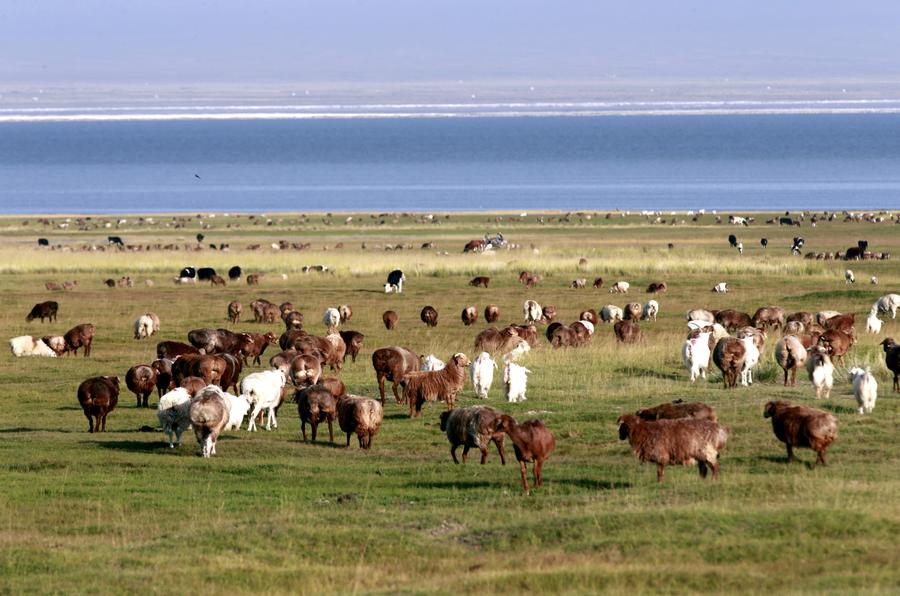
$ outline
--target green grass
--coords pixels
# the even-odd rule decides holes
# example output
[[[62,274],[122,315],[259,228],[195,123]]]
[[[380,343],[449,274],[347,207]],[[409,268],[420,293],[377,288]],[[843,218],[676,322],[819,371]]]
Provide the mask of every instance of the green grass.
[[[657,226],[635,217],[536,224],[535,216],[496,223],[491,215],[456,215],[436,225],[409,217],[344,220],[279,215],[272,226],[254,225],[245,216],[212,221],[207,241],[231,241],[231,252],[90,253],[37,250],[33,239],[40,235],[71,248],[117,233],[132,242],[190,242],[200,226],[194,220],[177,230],[128,222],[117,229],[64,230],[18,219],[0,219],[0,325],[7,336],[63,332],[79,322],[93,322],[97,327],[93,358],[15,359],[7,351],[0,372],[0,592],[261,592],[282,593],[415,592],[836,592],[896,593],[900,588],[899,407],[878,341],[887,336],[900,337],[900,320],[886,319],[881,337],[864,335],[864,315],[877,297],[900,286],[899,260],[851,263],[859,282],[851,289],[842,280],[847,263],[788,257],[786,247],[797,230],[767,226],[738,229],[747,253],[739,258],[724,239],[736,229],[704,219],[699,225]],[[284,405],[276,432],[231,432],[222,437],[216,457],[203,461],[191,436],[180,449],[169,450],[160,433],[138,433],[141,425],[157,426],[155,410],[137,409],[123,381],[128,367],[153,360],[157,339],[183,339],[190,328],[225,325],[226,304],[233,299],[291,300],[305,314],[310,332],[322,333],[321,311],[341,303],[352,304],[355,317],[346,327],[366,334],[362,357],[341,375],[352,393],[378,395],[369,357],[374,348],[398,343],[445,359],[456,350],[472,354],[472,340],[483,324],[466,329],[458,318],[463,306],[498,304],[502,323],[519,321],[525,298],[557,306],[562,321],[572,322],[583,309],[646,299],[646,283],[667,280],[657,323],[643,323],[645,345],[619,348],[608,326],[600,325],[591,347],[554,352],[545,344],[530,353],[528,402],[507,405],[497,374],[489,402],[521,419],[540,415],[556,435],[558,448],[544,468],[545,485],[526,498],[515,465],[501,466],[495,450],[486,464],[453,465],[437,420],[442,404],[428,405],[417,420],[389,398],[383,427],[370,453],[328,442],[302,443],[295,405]],[[752,387],[725,391],[718,372],[692,386],[679,359],[686,311],[693,307],[753,309],[772,303],[791,309],[855,311],[860,340],[837,373],[831,401],[817,403],[804,373],[795,388],[784,388],[772,354],[777,335],[770,335]],[[617,435],[614,421],[622,412],[676,398],[707,401],[732,430],[718,482],[701,481],[695,468],[668,468],[664,486],[657,485],[653,466],[641,466]],[[774,397],[829,409],[839,418],[840,432],[825,468],[813,468],[814,453],[800,449],[801,463],[789,465],[761,410]],[[832,222],[802,229],[809,250],[839,250],[867,237],[873,249],[900,254],[897,226]],[[84,377],[118,373],[124,384],[119,406],[110,416],[107,434],[90,435],[75,392]],[[265,272],[260,288],[174,287],[169,278],[186,263]],[[871,366],[881,386],[874,415],[858,416],[845,370],[858,362]],[[523,248],[490,256],[460,254],[463,242],[497,228]],[[575,277],[631,281],[629,297],[566,287]],[[141,342],[131,339],[131,322],[148,309],[162,318],[161,337]],[[51,298],[60,301],[59,322],[24,322],[31,304]],[[409,275],[403,295],[381,294],[384,273],[399,264]],[[313,242],[308,251],[246,251],[246,244],[282,240]],[[539,272],[545,280],[530,293],[515,281],[520,268]],[[78,290],[50,295],[42,286],[47,280],[77,279]],[[134,289],[106,289],[101,280],[128,274],[140,282]],[[439,309],[439,327],[427,330],[417,315],[426,303]],[[379,320],[387,308],[400,313],[399,329],[389,334]],[[331,265],[335,275],[299,274],[303,264]],[[466,284],[475,273],[494,277],[489,290],[471,288]],[[734,292],[721,296],[708,291],[717,281],[727,281]],[[407,242],[413,249],[390,252],[375,247]],[[278,327],[241,323],[237,329],[281,331]],[[477,403],[468,382],[459,405]],[[766,255],[757,244],[762,235],[771,241]],[[871,274],[879,276],[879,287],[865,285]]]

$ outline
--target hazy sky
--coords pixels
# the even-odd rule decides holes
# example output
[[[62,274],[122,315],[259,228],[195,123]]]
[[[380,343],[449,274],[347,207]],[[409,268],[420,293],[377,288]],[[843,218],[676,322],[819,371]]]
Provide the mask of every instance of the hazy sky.
[[[314,2],[292,0],[1,0],[0,5],[0,80],[10,83],[121,82],[282,82],[433,81],[462,79],[591,80],[615,75],[622,78],[847,78],[896,79],[900,73],[900,2],[893,0],[846,2],[835,0],[758,0],[736,1],[644,0],[590,1],[389,0],[371,1],[333,0]]]

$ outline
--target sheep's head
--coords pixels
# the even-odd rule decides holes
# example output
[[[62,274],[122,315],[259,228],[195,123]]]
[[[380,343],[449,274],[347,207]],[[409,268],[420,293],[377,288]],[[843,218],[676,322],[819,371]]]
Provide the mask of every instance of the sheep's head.
[[[789,402],[781,400],[774,400],[769,402],[765,405],[764,412],[764,418],[769,418],[773,417],[776,412],[776,410],[782,407],[789,406]]]
[[[459,367],[463,367],[468,366],[470,362],[467,357],[464,353],[456,353],[452,359],[455,364]]]
[[[895,341],[892,337],[888,337],[881,342],[884,351],[887,352],[891,351],[896,345]]]
[[[619,436],[620,440],[625,440],[629,437],[631,425],[633,425],[637,417],[633,415],[621,415],[617,421]]]
[[[440,431],[446,431],[447,427],[447,422],[450,415],[452,411],[443,411],[440,416]]]

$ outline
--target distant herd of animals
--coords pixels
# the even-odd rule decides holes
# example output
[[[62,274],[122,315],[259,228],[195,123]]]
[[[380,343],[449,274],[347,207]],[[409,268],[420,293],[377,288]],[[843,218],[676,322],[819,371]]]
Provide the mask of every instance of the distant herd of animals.
[[[348,355],[355,363],[365,337],[359,332],[342,329],[354,316],[349,304],[327,309],[323,315],[324,337],[304,331],[304,315],[288,302],[278,305],[260,298],[248,304],[256,323],[285,323],[283,335],[204,328],[191,330],[184,341],[158,342],[155,361],[131,367],[125,374],[126,387],[136,395],[136,407],[147,407],[150,394],[158,392],[157,416],[171,447],[182,443],[182,433],[192,427],[205,458],[215,454],[218,435],[244,425],[251,432],[265,420],[266,430],[277,429],[277,412],[292,388],[305,441],[307,423],[315,442],[319,423],[327,423],[331,442],[336,419],[348,446],[354,433],[362,449],[369,449],[383,422],[386,382],[390,382],[396,402],[408,405],[410,417],[420,416],[424,403],[444,401],[448,409],[440,415],[440,426],[450,442],[453,461],[460,446],[464,463],[471,448],[479,449],[483,464],[493,442],[505,464],[504,438],[509,436],[520,464],[522,488],[529,492],[525,463],[533,463],[534,485],[542,484],[542,464],[555,449],[555,437],[542,420],[519,422],[499,409],[484,405],[454,407],[468,377],[478,398],[487,399],[498,357],[502,359],[504,391],[509,402],[525,401],[529,370],[520,363],[540,342],[537,325],[546,325],[544,335],[551,348],[587,346],[601,323],[611,324],[617,341],[628,344],[643,341],[639,320],[652,324],[661,310],[658,299],[585,310],[571,325],[556,321],[556,307],[528,300],[523,303],[523,323],[484,329],[474,336],[475,359],[455,352],[445,362],[398,345],[377,348],[371,356],[380,395],[378,399],[350,394],[339,376]],[[784,385],[795,384],[798,369],[805,368],[818,398],[828,398],[834,383],[833,358],[842,361],[856,341],[855,315],[831,311],[787,313],[778,306],[762,306],[752,315],[734,310],[690,309],[681,354],[691,382],[706,376],[711,361],[721,370],[725,388],[753,384],[753,369],[758,363],[769,331],[782,332],[773,357],[784,372]],[[637,458],[657,464],[659,482],[663,482],[665,465],[697,463],[701,477],[719,476],[719,455],[728,440],[730,429],[719,424],[712,406],[676,401],[622,415],[618,420],[620,440],[628,440]],[[809,447],[817,453],[817,463],[825,464],[827,447],[837,438],[837,419],[828,412],[779,400],[766,403],[764,414],[792,460],[794,447]],[[23,336],[9,340],[13,355],[57,357],[66,354],[90,356],[96,327],[84,322],[61,335]],[[106,430],[107,417],[118,404],[120,384],[118,375],[87,378],[78,386],[77,395],[92,432]],[[868,368],[852,367],[849,372],[860,415],[874,412],[878,383]],[[869,308],[866,332],[878,334],[881,330],[880,313],[896,318],[900,295],[887,293]],[[890,337],[881,342],[895,392],[900,392],[900,346]],[[160,318],[150,312],[139,315],[132,326],[136,340],[152,337],[160,331]],[[60,304],[50,300],[34,306],[26,319],[55,322]],[[175,279],[217,280],[214,269],[185,267]],[[278,345],[282,351],[269,359],[269,369],[241,376],[244,368],[259,364],[268,345]],[[383,291],[402,293],[406,276],[398,269],[388,274]],[[235,300],[227,305],[227,319],[239,325],[244,305]],[[480,313],[475,306],[465,306],[460,317],[465,326],[476,324]],[[438,325],[438,310],[426,305],[419,316],[430,328]],[[665,280],[648,284],[646,292],[660,297],[670,289]],[[620,279],[609,285],[609,293],[627,295],[632,284]],[[540,276],[522,270],[517,279],[530,289],[540,281]],[[396,330],[399,316],[390,309],[381,316],[387,330]],[[484,321],[493,324],[500,318],[499,308],[492,304],[483,309]],[[488,289],[491,278],[477,275],[468,284]],[[242,277],[240,266],[227,272],[231,280]],[[728,292],[727,282],[718,282],[712,291]],[[50,289],[74,289],[76,282],[66,282]],[[575,279],[570,287],[585,288],[587,279]],[[597,277],[592,287],[603,288],[604,281]]]

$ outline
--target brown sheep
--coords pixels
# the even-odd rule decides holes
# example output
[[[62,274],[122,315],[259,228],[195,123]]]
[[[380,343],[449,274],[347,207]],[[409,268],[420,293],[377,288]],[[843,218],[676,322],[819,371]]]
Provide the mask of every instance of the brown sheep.
[[[817,343],[825,347],[829,356],[836,359],[839,358],[843,367],[845,363],[844,357],[854,343],[853,337],[839,330],[826,330],[818,339]]]
[[[484,276],[477,276],[472,279],[469,283],[470,286],[477,287],[481,287],[488,288],[491,278]]]
[[[254,322],[259,323],[263,321],[263,314],[266,307],[273,306],[278,307],[266,299],[260,299],[250,302],[250,307],[254,315]]]
[[[419,366],[419,356],[411,350],[398,346],[376,349],[372,356],[372,361],[376,374],[382,404],[385,398],[384,380],[391,381],[394,395],[397,403],[401,403],[401,398],[398,392],[397,388],[402,382],[406,374],[418,370]]]
[[[732,309],[725,309],[715,313],[714,320],[730,332],[736,329],[753,325],[753,320],[749,314]]]
[[[663,293],[667,292],[667,285],[665,281],[659,282],[650,283],[646,291],[648,293]]]
[[[235,393],[239,393],[238,384],[242,372],[243,364],[241,359],[231,354],[223,353],[217,355],[225,361],[226,365],[225,369],[220,377],[219,384],[222,389],[227,391],[229,387],[232,387]]]
[[[504,415],[501,411],[489,406],[476,405],[442,412],[440,418],[440,429],[445,432],[451,445],[450,451],[454,464],[459,464],[456,454],[457,447],[463,446],[462,462],[466,464],[469,448],[478,448],[481,452],[481,465],[485,464],[488,456],[487,448],[492,441],[497,448],[502,464],[505,465],[505,456],[503,448],[505,426],[503,420]]]
[[[802,322],[798,321],[790,321],[785,324],[783,331],[783,335],[787,336],[790,335],[796,335],[804,331],[804,326]]]
[[[228,319],[232,324],[236,324],[240,321],[240,317],[242,313],[243,309],[242,303],[237,300],[232,300],[228,305],[227,311],[228,315]]]
[[[261,361],[261,356],[270,344],[275,345],[278,340],[272,332],[263,333],[246,332],[241,334],[241,340],[239,346],[241,356],[245,364],[250,364],[249,359],[252,359],[254,364],[260,365]]]
[[[127,372],[125,380],[127,388],[136,395],[137,401],[137,407],[148,407],[148,399],[150,394],[156,389],[157,375],[157,371],[150,366],[142,364],[131,367]]]
[[[346,349],[343,359],[345,360],[348,354],[351,358],[352,362],[356,362],[357,357],[360,351],[365,337],[362,333],[356,331],[349,330],[345,331],[340,331],[339,334],[345,343]]]
[[[158,343],[156,348],[157,358],[162,359],[164,358],[172,360],[181,355],[200,354],[199,349],[191,345],[182,342],[172,341],[164,341]]]
[[[189,376],[183,378],[179,384],[179,387],[186,389],[191,396],[195,396],[208,385],[203,379],[195,376]]]
[[[679,399],[670,403],[665,403],[652,407],[646,408],[642,408],[636,411],[635,415],[645,420],[678,419],[684,418],[705,419],[716,423],[717,417],[714,408],[701,402],[692,402],[686,403]]]
[[[410,417],[418,416],[421,412],[422,405],[427,401],[446,401],[448,410],[452,410],[455,403],[456,395],[462,390],[467,374],[467,368],[470,362],[464,353],[456,353],[448,360],[444,369],[436,371],[408,372],[403,380],[405,384],[403,394],[404,399],[410,406]]]
[[[320,379],[319,384],[329,391],[336,399],[346,394],[346,387],[342,381],[337,377],[333,375],[329,375]]]
[[[330,366],[331,370],[341,371],[347,350],[347,346],[340,333],[330,333],[323,338],[329,345],[325,351],[326,363]]]
[[[793,452],[793,447],[809,447],[817,453],[817,464],[827,465],[826,460],[826,450],[837,437],[838,432],[837,419],[830,413],[800,405],[793,405],[789,402],[781,400],[767,402],[764,412],[764,418],[771,418],[773,430],[776,437],[786,445],[788,461],[796,461]]]
[[[512,326],[499,330],[495,327],[490,327],[480,332],[475,339],[474,346],[476,352],[503,353],[507,353],[515,347],[518,343],[518,333]]]
[[[77,356],[77,350],[82,347],[84,348],[84,357],[89,357],[91,352],[92,343],[95,332],[95,326],[92,324],[80,324],[71,329],[63,336],[66,344],[66,352],[70,351]]]
[[[388,310],[383,313],[382,318],[384,324],[386,329],[390,331],[395,329],[396,325],[398,321],[398,316],[396,312],[392,310]]]
[[[614,324],[614,331],[617,341],[624,343],[636,343],[641,341],[641,331],[639,326],[636,322],[628,320],[622,320],[624,321],[619,321]]]
[[[462,322],[465,326],[469,326],[478,321],[478,312],[476,306],[468,306],[462,310],[461,317]]]
[[[814,322],[814,318],[812,313],[804,311],[799,311],[788,315],[785,319],[785,323],[796,322],[800,322],[805,328]]]
[[[26,317],[26,321],[30,322],[36,318],[39,318],[43,324],[45,318],[48,318],[50,322],[56,321],[59,304],[55,301],[47,301],[41,303],[35,304],[28,315]]]
[[[225,279],[219,275],[214,275],[210,278],[211,286],[223,286],[223,287],[227,285]]]
[[[269,363],[270,367],[277,370],[281,370],[287,378],[290,373],[290,366],[293,360],[299,353],[298,351],[292,348],[291,349],[285,350],[277,354],[270,358]]]
[[[165,393],[177,387],[172,376],[172,368],[173,360],[169,359],[157,359],[152,362],[151,366],[156,372],[156,387],[158,392],[158,396],[161,397]]]
[[[542,308],[542,314],[541,321],[545,323],[550,323],[554,321],[557,315],[557,308],[553,305],[547,305]]]
[[[357,433],[360,448],[368,450],[371,446],[373,437],[379,432],[383,419],[383,407],[379,401],[362,396],[344,395],[337,401],[338,420],[340,428],[346,433],[347,439],[346,445],[349,447],[351,434]]]
[[[283,317],[289,313],[295,311],[293,303],[289,301],[285,301],[279,305],[279,309],[281,313],[282,317]]]
[[[290,311],[281,316],[287,330],[300,330],[303,328],[304,316],[300,311]]]
[[[526,476],[527,472],[527,462],[533,462],[533,469],[534,485],[538,487],[542,486],[542,467],[545,460],[552,454],[556,445],[554,436],[541,420],[529,420],[519,424],[509,416],[504,416],[504,429],[513,442],[516,458],[520,465],[521,482],[526,494],[530,494]]]
[[[788,386],[789,372],[791,376],[791,386],[796,385],[796,377],[797,369],[804,366],[807,359],[807,348],[803,345],[798,337],[791,335],[786,335],[777,342],[775,348],[775,358],[777,363],[781,366],[784,371],[784,386]]]
[[[300,387],[317,384],[322,376],[322,366],[318,358],[312,355],[306,354],[299,354],[291,361],[289,372],[290,379],[295,386]]]
[[[885,353],[885,361],[886,367],[893,373],[893,385],[892,387],[894,392],[900,392],[900,346],[895,343],[894,339],[889,337],[882,341],[881,344]]]
[[[254,286],[254,285],[258,286],[260,279],[260,274],[250,274],[246,276],[246,282],[248,286]]]
[[[352,319],[353,313],[351,306],[346,304],[341,304],[338,308],[341,323],[345,323],[350,321]]]
[[[229,404],[219,390],[215,388],[204,388],[191,400],[189,415],[198,443],[201,447],[203,457],[208,458],[216,453],[216,445],[218,437],[227,425],[229,421]]]
[[[834,330],[839,331],[851,337],[855,337],[855,314],[844,314],[831,317],[824,321],[823,327],[827,330]]]
[[[742,341],[733,337],[724,337],[718,341],[713,351],[713,360],[717,367],[722,371],[724,384],[725,388],[735,388],[738,376],[742,370],[746,349]]]
[[[730,433],[729,429],[709,420],[699,420],[691,418],[654,420],[648,421],[634,415],[623,415],[618,419],[619,435],[621,440],[628,440],[635,454],[642,463],[649,461],[657,464],[657,478],[660,483],[664,481],[664,470],[666,465],[688,465],[697,462],[701,478],[706,478],[708,469],[712,469],[713,479],[717,479],[719,474],[718,453],[724,448]]]
[[[624,309],[624,320],[636,321],[640,319],[643,311],[643,308],[641,304],[636,302],[632,302],[627,304]]]
[[[765,329],[770,327],[774,328],[783,328],[785,323],[784,314],[784,309],[780,307],[773,307],[762,307],[757,310],[752,317],[753,326],[758,328]]]
[[[316,442],[318,423],[327,422],[329,433],[329,440],[334,443],[333,428],[333,423],[337,416],[337,400],[329,390],[321,385],[314,385],[298,390],[295,394],[295,399],[301,424],[301,431],[304,441],[307,441],[306,428],[308,422],[311,427],[311,441]]]
[[[536,347],[538,344],[538,339],[537,328],[533,325],[511,325],[507,328],[515,330],[519,337],[527,341],[530,347]]]
[[[553,348],[570,347],[574,346],[578,344],[578,339],[575,333],[570,327],[558,322],[554,322],[546,329],[546,336],[550,344]]]
[[[594,289],[599,289],[603,287],[604,281],[601,276],[594,279],[593,286]]]
[[[436,327],[438,320],[438,313],[436,309],[431,306],[425,306],[422,310],[420,314],[420,319],[429,327]]]
[[[596,328],[599,324],[600,320],[597,313],[594,309],[590,309],[580,313],[579,320],[584,320],[589,322],[593,324]]]
[[[485,307],[484,314],[484,318],[486,322],[492,324],[499,320],[500,312],[499,308],[495,305],[492,304]]]
[[[119,380],[117,376],[100,376],[87,379],[79,385],[77,393],[78,400],[89,423],[89,432],[105,432],[107,415],[117,406],[119,394]]]
[[[193,376],[201,378],[206,385],[219,384],[224,373],[228,365],[222,357],[217,355],[203,354],[205,355],[190,355],[180,356],[175,359],[172,366],[172,371],[173,377],[176,383],[180,384],[185,377]]]

